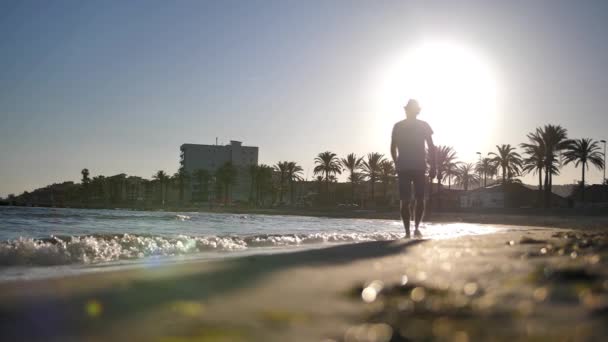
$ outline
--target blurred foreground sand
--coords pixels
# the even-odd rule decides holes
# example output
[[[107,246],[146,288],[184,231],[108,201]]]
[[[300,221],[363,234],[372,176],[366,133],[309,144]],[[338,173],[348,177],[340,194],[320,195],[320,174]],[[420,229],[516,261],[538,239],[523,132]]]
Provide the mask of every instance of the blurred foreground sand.
[[[604,232],[510,226],[501,233],[444,240],[410,240],[374,242],[334,246],[322,249],[208,262],[194,262],[84,275],[59,279],[24,281],[0,284],[0,336],[2,340],[181,341],[398,341],[419,340],[476,341],[506,340],[567,341],[608,340],[608,238]]]

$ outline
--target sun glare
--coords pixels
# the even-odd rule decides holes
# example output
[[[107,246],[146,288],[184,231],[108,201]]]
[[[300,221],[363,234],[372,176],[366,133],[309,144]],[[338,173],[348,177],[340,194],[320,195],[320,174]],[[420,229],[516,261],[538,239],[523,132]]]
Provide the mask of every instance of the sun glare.
[[[409,98],[417,98],[423,108],[419,119],[429,122],[435,131],[436,144],[447,144],[455,147],[464,159],[468,155],[474,156],[476,151],[483,148],[494,129],[496,123],[497,91],[496,79],[492,69],[479,53],[462,45],[451,42],[427,42],[414,47],[394,60],[382,74],[381,87],[378,88],[377,104],[378,112],[382,119],[378,121],[384,134],[394,123],[404,117],[403,107]]]

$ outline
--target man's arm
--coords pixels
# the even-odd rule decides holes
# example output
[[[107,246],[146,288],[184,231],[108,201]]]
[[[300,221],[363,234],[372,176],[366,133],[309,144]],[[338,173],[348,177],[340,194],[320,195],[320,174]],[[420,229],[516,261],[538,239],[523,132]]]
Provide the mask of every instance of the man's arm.
[[[397,163],[397,146],[394,140],[392,140],[391,143],[391,153],[392,159],[395,164]]]
[[[429,157],[430,165],[430,169],[429,176],[431,179],[435,178],[436,174],[436,148],[433,142],[432,136],[430,135],[429,135],[426,140],[428,148]]]
[[[392,159],[396,166],[397,160],[397,145],[395,139],[395,130],[393,127],[393,131],[391,137],[391,147],[390,147]]]

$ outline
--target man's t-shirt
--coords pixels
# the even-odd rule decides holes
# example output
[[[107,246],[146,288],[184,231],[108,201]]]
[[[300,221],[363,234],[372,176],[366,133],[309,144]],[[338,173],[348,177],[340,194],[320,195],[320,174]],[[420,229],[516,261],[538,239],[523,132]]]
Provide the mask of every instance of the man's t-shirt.
[[[424,121],[413,119],[406,119],[396,123],[393,128],[392,135],[392,141],[396,144],[398,152],[396,167],[397,171],[418,170],[426,170],[426,157],[425,142],[433,133],[431,127]]]

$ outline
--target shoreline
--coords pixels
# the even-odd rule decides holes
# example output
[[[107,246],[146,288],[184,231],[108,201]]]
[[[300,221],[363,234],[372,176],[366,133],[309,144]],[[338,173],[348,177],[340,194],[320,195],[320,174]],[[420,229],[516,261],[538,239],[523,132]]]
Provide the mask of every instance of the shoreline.
[[[547,227],[581,229],[608,229],[608,210],[601,208],[563,208],[545,209],[528,208],[524,209],[465,210],[453,211],[428,211],[424,221],[432,223],[445,223],[454,222],[524,226]],[[208,209],[202,208],[188,208],[168,207],[164,209],[106,208],[44,207],[31,207],[39,208],[79,209],[88,210],[119,210],[152,212],[156,211],[182,213],[198,213],[254,215],[298,216],[332,218],[345,218],[379,220],[401,220],[399,210],[383,209],[360,209],[356,210],[344,209],[329,209],[321,208],[313,209],[291,208],[242,208],[236,207]]]
[[[176,341],[180,340],[280,341],[284,340],[303,341],[328,339],[332,341],[354,341],[353,336],[375,333],[389,338],[377,341],[397,341],[463,336],[470,340],[555,339],[591,340],[608,338],[608,328],[604,323],[608,313],[608,242],[605,234],[523,227],[499,233],[440,240],[405,240],[368,242],[278,254],[246,256],[232,259],[145,267],[134,270],[115,271],[45,280],[22,281],[0,284],[0,312],[4,318],[0,324],[0,335],[6,338],[36,340],[93,339]]]

